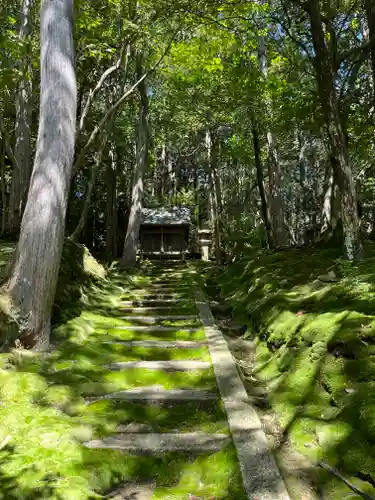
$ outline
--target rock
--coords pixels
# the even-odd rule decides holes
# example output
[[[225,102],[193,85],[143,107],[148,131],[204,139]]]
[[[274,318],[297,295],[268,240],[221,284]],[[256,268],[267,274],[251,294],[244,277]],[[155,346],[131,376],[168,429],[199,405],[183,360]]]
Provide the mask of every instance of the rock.
[[[339,279],[336,275],[336,273],[332,270],[327,273],[319,276],[318,275],[318,279],[323,282],[329,283],[330,282],[338,282],[339,280]]]

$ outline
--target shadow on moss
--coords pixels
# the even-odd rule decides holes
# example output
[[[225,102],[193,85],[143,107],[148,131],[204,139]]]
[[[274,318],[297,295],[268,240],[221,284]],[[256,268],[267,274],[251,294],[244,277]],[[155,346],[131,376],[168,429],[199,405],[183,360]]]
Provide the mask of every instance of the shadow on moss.
[[[154,349],[145,349],[106,344],[103,340],[114,340],[116,332],[109,324],[124,325],[123,321],[112,314],[119,305],[125,294],[132,293],[141,284],[147,289],[155,281],[141,270],[125,274],[115,269],[110,277],[104,281],[99,275],[90,280],[80,266],[85,258],[83,248],[70,248],[62,267],[58,304],[60,309],[55,309],[54,351],[46,355],[20,351],[5,355],[0,375],[0,498],[30,500],[36,499],[79,500],[102,498],[122,482],[145,479],[155,481],[154,498],[185,498],[190,494],[220,500],[245,499],[239,467],[234,449],[230,446],[219,452],[197,457],[180,454],[172,454],[161,457],[130,456],[116,451],[86,449],[82,444],[91,439],[111,435],[120,426],[133,426],[158,432],[174,429],[179,432],[203,430],[210,432],[228,432],[224,411],[220,403],[190,402],[184,404],[146,404],[114,401],[98,398],[111,392],[141,385],[157,384],[168,388],[181,387],[217,390],[212,370],[193,372],[189,374],[131,370],[111,373],[103,367],[107,364],[120,359],[157,359],[161,355]],[[182,354],[167,348],[161,356],[165,360],[180,358]],[[206,347],[198,352],[188,351],[185,356],[207,356]],[[195,328],[182,334],[186,340],[196,339]],[[176,338],[184,330],[172,321],[176,326]],[[70,266],[71,259],[77,264],[76,268]],[[202,331],[198,327],[198,334],[201,339]],[[110,330],[110,335],[105,334],[106,329]]]
[[[264,384],[270,402],[279,419],[285,440],[289,440],[315,463],[324,459],[350,477],[352,482],[375,497],[375,255],[373,247],[367,246],[367,259],[355,265],[341,261],[333,249],[294,249],[268,254],[250,251],[239,262],[229,265],[219,273],[214,267],[208,274],[208,291],[220,289],[221,299],[231,306],[231,313],[237,322],[247,325],[246,337],[256,342],[256,359],[252,373]],[[346,486],[322,470],[320,481],[326,499],[342,498],[349,492]]]

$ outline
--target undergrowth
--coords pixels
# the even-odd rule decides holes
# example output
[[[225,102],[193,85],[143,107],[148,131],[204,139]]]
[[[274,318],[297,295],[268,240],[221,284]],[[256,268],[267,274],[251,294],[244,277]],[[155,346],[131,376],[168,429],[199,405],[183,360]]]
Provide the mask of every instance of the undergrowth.
[[[366,260],[353,264],[342,261],[334,250],[313,248],[293,249],[272,253],[250,250],[237,262],[227,265],[225,269],[211,268],[206,287],[211,296],[220,296],[224,309],[235,318],[236,322],[245,326],[241,331],[246,339],[253,340],[256,346],[256,354],[252,374],[266,386],[270,402],[278,417],[284,436],[315,463],[325,460],[351,478],[352,482],[375,497],[375,351],[375,251],[370,245],[366,250]],[[346,498],[350,491],[342,482],[323,472],[320,479],[326,499]]]

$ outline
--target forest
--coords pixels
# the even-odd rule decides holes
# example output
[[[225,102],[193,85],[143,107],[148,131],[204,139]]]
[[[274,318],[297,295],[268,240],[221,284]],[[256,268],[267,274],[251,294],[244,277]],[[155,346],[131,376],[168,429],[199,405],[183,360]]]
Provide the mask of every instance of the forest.
[[[2,0],[0,10],[0,499],[48,499],[134,498],[110,495],[113,488],[126,478],[154,471],[160,480],[152,498],[201,499],[243,499],[237,464],[229,471],[231,448],[220,458],[224,472],[201,492],[193,479],[203,462],[187,464],[179,457],[173,459],[173,479],[164,478],[168,461],[130,458],[110,450],[82,451],[82,443],[93,436],[111,433],[110,408],[85,409],[84,395],[92,393],[94,383],[106,389],[125,389],[120,382],[92,368],[112,356],[117,363],[119,352],[109,352],[97,339],[124,324],[110,316],[126,297],[135,303],[134,286],[152,287],[157,265],[139,259],[139,237],[143,208],[187,207],[191,214],[189,247],[194,249],[187,265],[186,283],[202,288],[223,331],[246,388],[264,423],[272,417],[278,430],[267,437],[290,494],[296,500],[375,498],[375,179],[375,3],[371,0],[80,0]],[[210,233],[210,261],[200,261],[199,230]],[[162,375],[154,380],[168,388],[183,382]],[[153,349],[139,348],[140,359],[156,359]],[[285,462],[287,453],[296,454],[297,472]],[[141,413],[122,408],[130,420]],[[199,381],[189,373],[189,384]],[[185,281],[176,271],[175,280]],[[148,418],[162,420],[153,413]]]

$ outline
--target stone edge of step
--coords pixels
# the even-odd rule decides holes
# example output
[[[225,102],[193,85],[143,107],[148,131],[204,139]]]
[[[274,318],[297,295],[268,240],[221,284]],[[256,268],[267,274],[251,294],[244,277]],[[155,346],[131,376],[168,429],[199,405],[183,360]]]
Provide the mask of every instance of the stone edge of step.
[[[101,439],[95,439],[84,443],[87,448],[96,449],[106,448],[115,449],[126,452],[141,453],[165,453],[174,452],[203,453],[219,451],[231,441],[230,435],[224,434],[212,434],[197,431],[199,432],[181,433],[135,433],[119,434]]]
[[[91,404],[103,400],[128,401],[192,401],[216,401],[220,398],[218,394],[213,392],[201,389],[164,389],[164,387],[155,385],[155,386],[142,387],[134,389],[125,390],[97,396],[90,396],[85,398],[86,404]]]
[[[194,328],[184,327],[185,326],[178,327],[180,326],[157,325],[127,325],[123,326],[114,326],[109,328],[113,329],[124,330],[147,331],[161,332],[162,331],[169,332],[173,332],[181,331],[185,333],[193,333],[203,328],[203,325],[200,325]]]
[[[290,500],[285,484],[273,455],[270,449],[258,415],[255,409],[250,405],[248,396],[238,373],[237,367],[222,333],[216,323],[203,292],[198,292],[196,296],[196,303],[205,331],[217,383],[228,419],[228,424],[237,452],[245,490],[249,499],[259,498],[263,500]]]
[[[133,369],[141,369],[157,371],[174,372],[185,372],[205,370],[208,370],[212,367],[210,362],[190,360],[176,360],[146,361],[140,360],[142,361],[132,361],[116,362],[105,365],[105,368],[111,371],[119,371]]]
[[[207,341],[199,341],[177,340],[138,340],[129,340],[129,341],[118,339],[120,340],[106,340],[101,343],[108,345],[121,345],[127,347],[140,347],[154,349],[198,349],[202,347],[207,347],[208,344]]]

